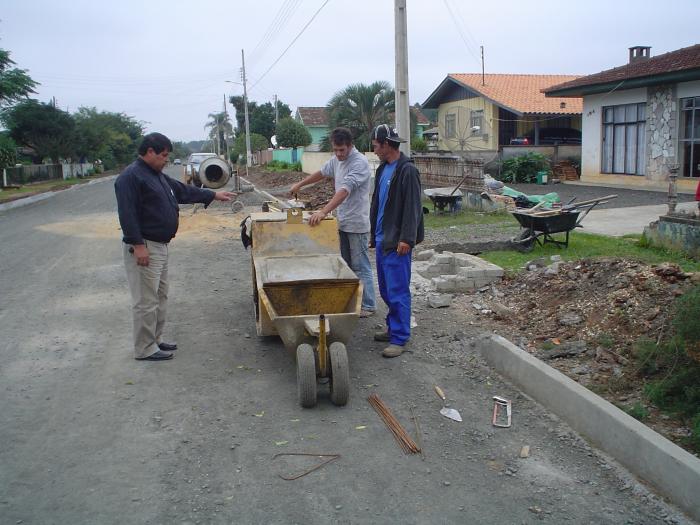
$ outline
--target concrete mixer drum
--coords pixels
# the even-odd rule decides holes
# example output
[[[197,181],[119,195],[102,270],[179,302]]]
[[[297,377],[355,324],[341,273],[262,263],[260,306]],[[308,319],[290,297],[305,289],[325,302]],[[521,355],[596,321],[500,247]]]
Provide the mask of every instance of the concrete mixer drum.
[[[207,188],[214,189],[224,187],[231,177],[231,168],[227,162],[217,157],[211,157],[204,160],[199,166],[194,176],[194,183],[200,183]]]

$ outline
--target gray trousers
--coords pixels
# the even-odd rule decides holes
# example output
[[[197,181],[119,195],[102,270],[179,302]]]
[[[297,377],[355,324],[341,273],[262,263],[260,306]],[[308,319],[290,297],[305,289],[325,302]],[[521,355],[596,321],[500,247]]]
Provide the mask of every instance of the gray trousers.
[[[144,241],[149,252],[149,266],[138,266],[134,255],[128,251],[131,245],[123,244],[123,254],[132,303],[134,354],[137,359],[148,357],[158,351],[165,322],[167,307],[168,283],[168,245],[151,241]]]

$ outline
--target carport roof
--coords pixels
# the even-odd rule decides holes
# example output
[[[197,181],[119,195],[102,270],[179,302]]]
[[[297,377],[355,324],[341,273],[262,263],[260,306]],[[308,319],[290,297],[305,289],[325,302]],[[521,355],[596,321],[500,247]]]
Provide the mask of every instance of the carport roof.
[[[582,101],[562,98],[545,97],[542,90],[550,86],[574,80],[579,76],[572,75],[485,74],[482,86],[482,75],[478,73],[469,73],[465,74],[449,74],[425,101],[423,108],[436,108],[445,101],[446,97],[455,86],[461,87],[473,93],[477,96],[481,96],[493,103],[518,115],[529,114],[550,114],[573,115],[582,113]]]

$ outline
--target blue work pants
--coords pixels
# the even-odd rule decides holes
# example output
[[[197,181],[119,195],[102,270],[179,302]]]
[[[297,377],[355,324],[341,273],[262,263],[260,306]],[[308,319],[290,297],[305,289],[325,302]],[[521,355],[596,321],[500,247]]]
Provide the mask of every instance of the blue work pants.
[[[411,307],[410,281],[411,275],[411,252],[401,257],[394,251],[384,255],[381,246],[377,246],[376,255],[377,276],[380,295],[388,307],[386,322],[390,338],[390,343],[401,346],[405,345],[410,337]]]

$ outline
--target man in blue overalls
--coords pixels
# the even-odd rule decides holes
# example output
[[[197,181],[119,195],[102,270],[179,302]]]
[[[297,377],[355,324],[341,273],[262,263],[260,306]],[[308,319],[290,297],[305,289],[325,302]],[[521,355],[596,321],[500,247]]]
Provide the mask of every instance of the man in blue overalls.
[[[370,215],[371,230],[370,247],[376,247],[376,266],[380,295],[389,308],[386,319],[387,329],[374,335],[375,340],[391,343],[382,352],[383,357],[396,357],[401,355],[410,336],[411,320],[411,302],[410,285],[412,248],[423,240],[424,232],[422,212],[420,174],[412,161],[399,151],[399,144],[405,142],[394,129],[383,123],[374,129],[371,136],[373,148],[381,162],[376,172]]]

